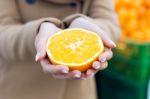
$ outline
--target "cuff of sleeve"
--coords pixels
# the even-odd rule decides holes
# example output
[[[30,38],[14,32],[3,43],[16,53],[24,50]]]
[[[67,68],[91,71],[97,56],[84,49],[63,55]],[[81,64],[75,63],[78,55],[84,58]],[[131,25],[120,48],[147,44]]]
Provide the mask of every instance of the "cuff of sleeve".
[[[55,24],[56,26],[61,28],[62,26],[63,28],[63,24],[62,21],[59,20],[55,18],[41,18],[43,19],[36,20],[25,24],[24,31],[22,32],[25,32],[21,34],[26,35],[24,39],[25,39],[27,48],[29,53],[31,54],[29,55],[34,56],[32,58],[33,60],[36,53],[35,45],[34,44],[36,35],[37,35],[39,28],[41,24],[41,23],[45,22],[49,22]],[[23,48],[24,48],[25,47],[20,47]],[[21,49],[23,50],[25,49]]]

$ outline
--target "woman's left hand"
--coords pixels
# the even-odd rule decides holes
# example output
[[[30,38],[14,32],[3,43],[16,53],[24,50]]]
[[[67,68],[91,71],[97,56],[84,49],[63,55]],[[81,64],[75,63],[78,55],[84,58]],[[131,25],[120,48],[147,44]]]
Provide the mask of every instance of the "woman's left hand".
[[[110,38],[110,36],[109,38],[107,34],[106,36],[106,32],[105,32],[99,27],[95,24],[83,18],[80,17],[72,21],[72,23],[71,23],[69,28],[80,28],[84,29],[97,33],[101,38],[104,44],[105,49],[104,50],[104,51],[99,57],[97,61],[93,62],[92,66],[93,67],[89,69],[85,72],[87,73],[82,73],[81,76],[82,80],[83,79],[91,77],[95,77],[94,76],[99,70],[103,70],[104,69],[108,66],[108,62],[107,61],[111,59],[113,55],[113,53],[111,49],[116,47],[116,45]]]

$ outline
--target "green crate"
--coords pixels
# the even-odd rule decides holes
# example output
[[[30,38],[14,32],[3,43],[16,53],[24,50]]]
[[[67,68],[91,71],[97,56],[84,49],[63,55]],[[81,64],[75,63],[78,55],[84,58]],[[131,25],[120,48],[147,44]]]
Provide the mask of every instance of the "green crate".
[[[133,84],[132,85],[125,82],[117,78],[112,77],[112,76],[101,73],[100,74],[102,75],[97,75],[97,83],[98,83],[97,87],[98,91],[97,90],[98,94],[98,99],[147,99],[147,86],[148,84],[145,85],[145,86]]]
[[[150,45],[148,44],[137,44],[129,42],[127,42],[126,45],[125,50],[123,51],[119,49],[114,50],[114,56],[112,60],[108,63],[110,64],[108,70],[107,68],[106,72],[110,72],[116,75],[121,77],[119,78],[123,78],[126,82],[131,83],[137,82],[137,84],[143,84],[143,86],[146,82],[146,80],[150,74]]]
[[[146,99],[147,95],[147,90],[148,80],[150,76],[150,44],[138,44],[131,42],[125,42],[122,47],[114,50],[114,55],[113,59],[109,62],[109,67],[105,70],[102,72],[97,74],[96,76],[97,84],[99,99],[112,99],[112,97],[115,99]]]

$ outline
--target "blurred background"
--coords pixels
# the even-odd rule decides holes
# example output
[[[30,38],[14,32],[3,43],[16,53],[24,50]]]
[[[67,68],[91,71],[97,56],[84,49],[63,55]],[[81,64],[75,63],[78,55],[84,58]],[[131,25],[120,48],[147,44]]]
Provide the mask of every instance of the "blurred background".
[[[98,95],[99,99],[150,99],[150,0],[114,0],[115,2],[115,7],[119,20],[120,25],[122,29],[121,34],[121,36],[117,45],[117,47],[114,51],[114,55],[113,59],[109,62],[109,67],[105,70],[101,72],[100,72],[96,75],[97,85]]]

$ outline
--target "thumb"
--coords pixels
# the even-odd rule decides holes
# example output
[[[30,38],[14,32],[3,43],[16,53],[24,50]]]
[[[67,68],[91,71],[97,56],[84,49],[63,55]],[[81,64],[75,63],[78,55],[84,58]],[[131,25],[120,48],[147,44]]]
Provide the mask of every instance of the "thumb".
[[[46,56],[46,51],[41,50],[43,51],[38,51],[35,57],[35,61],[39,61],[45,58]]]
[[[37,52],[35,59],[35,61],[39,61],[46,57],[46,44],[49,37],[53,34],[60,30],[60,29],[55,26],[54,24],[50,23],[43,23],[40,28],[39,33],[36,38],[35,41],[35,45]]]
[[[47,39],[45,38],[44,40],[44,36],[43,38],[39,40],[36,42],[35,41],[35,45],[37,52],[35,57],[35,61],[39,61],[45,58],[46,56],[46,45]],[[37,39],[39,39],[38,37]]]

